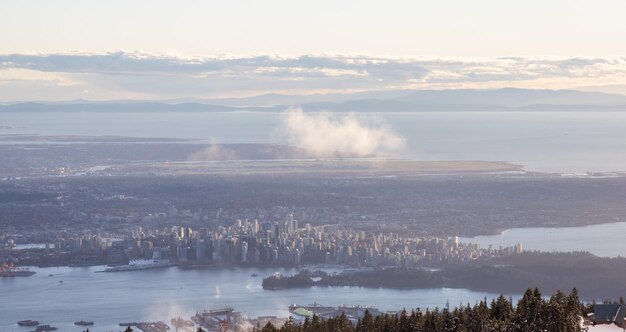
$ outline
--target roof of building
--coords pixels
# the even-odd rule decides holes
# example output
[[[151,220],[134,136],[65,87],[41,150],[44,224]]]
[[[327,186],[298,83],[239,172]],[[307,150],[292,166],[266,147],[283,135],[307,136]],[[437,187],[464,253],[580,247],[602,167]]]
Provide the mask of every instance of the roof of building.
[[[307,317],[311,317],[313,316],[313,312],[304,308],[300,307],[293,311],[293,313],[302,316]]]
[[[626,306],[619,304],[595,304],[594,307],[594,320],[597,321],[619,322],[623,322],[626,315]]]

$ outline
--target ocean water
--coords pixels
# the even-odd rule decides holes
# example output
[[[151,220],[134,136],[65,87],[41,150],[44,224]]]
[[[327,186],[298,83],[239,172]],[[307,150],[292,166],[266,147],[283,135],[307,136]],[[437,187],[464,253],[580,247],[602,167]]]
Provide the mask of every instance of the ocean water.
[[[35,268],[36,274],[30,277],[6,279],[0,279],[0,331],[29,331],[33,329],[16,326],[18,320],[32,319],[58,327],[60,331],[83,331],[72,323],[82,319],[96,322],[90,331],[121,331],[117,323],[133,321],[152,321],[161,320],[169,324],[169,319],[180,316],[187,318],[204,309],[232,306],[237,310],[246,312],[251,318],[261,315],[289,316],[288,307],[291,303],[310,304],[316,302],[326,305],[374,305],[383,310],[400,310],[404,308],[443,308],[448,300],[452,306],[475,302],[484,298],[492,298],[500,294],[445,288],[413,290],[407,291],[350,287],[297,289],[273,291],[263,290],[261,286],[262,278],[275,272],[294,273],[294,269],[268,269],[242,268],[218,270],[183,270],[173,267],[162,269],[113,273],[94,273],[104,267],[75,268],[59,267],[55,268]],[[259,277],[250,277],[256,272]]]
[[[386,124],[407,140],[406,150],[396,152],[402,157],[424,160],[473,160],[504,161],[521,164],[528,170],[560,173],[579,172],[626,172],[626,113],[608,112],[508,112],[504,113],[482,112],[433,112],[405,113],[384,112],[359,115],[369,122]],[[281,113],[229,112],[197,113],[191,112],[137,113],[59,112],[48,113],[26,112],[0,112],[0,130],[0,134],[16,134],[27,133],[45,135],[116,135],[138,137],[158,137],[198,139],[220,143],[260,142],[265,143],[285,143],[285,137],[277,132],[281,122]],[[15,127],[8,130],[4,126]]]
[[[479,243],[482,249],[491,245],[495,248],[502,247],[509,247],[521,243],[524,249],[550,252],[555,251],[564,251],[568,252],[579,251],[587,251],[597,256],[604,257],[626,257],[626,243],[623,238],[626,233],[626,222],[620,222],[579,227],[541,228],[515,228],[506,230],[499,235],[481,236],[470,238],[460,238],[460,242]]]

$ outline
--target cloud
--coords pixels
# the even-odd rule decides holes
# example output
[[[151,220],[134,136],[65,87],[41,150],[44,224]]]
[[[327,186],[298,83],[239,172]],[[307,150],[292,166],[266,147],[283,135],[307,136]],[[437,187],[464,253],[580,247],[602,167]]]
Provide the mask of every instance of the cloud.
[[[0,54],[0,70],[3,86],[15,84],[11,94],[0,92],[0,101],[35,93],[53,98],[57,95],[66,96],[76,92],[65,88],[66,93],[59,94],[59,89],[47,91],[36,90],[38,81],[70,83],[81,88],[75,91],[95,91],[98,98],[111,99],[132,96],[157,99],[185,97],[208,98],[251,95],[269,93],[306,94],[324,92],[349,92],[375,90],[410,89],[483,88],[521,87],[534,88],[568,88],[583,86],[626,84],[626,57],[513,57],[479,58],[423,57],[404,58],[354,55],[305,55],[293,57],[274,55],[191,57],[119,51],[106,53],[22,54]],[[75,98],[85,97],[78,93]]]
[[[223,146],[213,142],[210,146],[194,153],[189,156],[188,159],[190,161],[213,161],[234,160],[238,159],[237,153],[233,150],[229,148]]]
[[[359,117],[352,113],[347,115],[339,116],[324,112],[307,114],[300,109],[289,109],[282,114],[280,127],[278,129],[278,134],[284,136],[289,144],[305,149],[323,156],[329,152],[336,152],[354,154],[362,156],[397,152],[405,147],[406,140],[385,123],[372,118]]]

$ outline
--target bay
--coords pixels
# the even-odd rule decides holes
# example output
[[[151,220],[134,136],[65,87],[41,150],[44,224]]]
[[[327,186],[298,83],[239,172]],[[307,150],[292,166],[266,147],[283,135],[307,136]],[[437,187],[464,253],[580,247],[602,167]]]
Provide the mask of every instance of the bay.
[[[523,246],[524,250],[573,252],[574,251],[586,251],[601,257],[615,257],[619,256],[626,257],[626,243],[623,238],[626,233],[626,222],[620,222],[577,227],[564,227],[552,228],[544,227],[508,229],[497,235],[481,236],[469,238],[459,238],[460,242],[480,244],[480,248],[487,248],[490,244],[494,248],[514,246],[520,242]]]
[[[261,286],[262,278],[277,272],[288,274],[295,273],[295,269],[278,268],[274,269],[243,268],[221,269],[183,270],[175,267],[140,271],[112,273],[94,273],[104,268],[103,266],[81,268],[61,267],[33,268],[37,273],[30,277],[0,279],[0,331],[29,331],[16,325],[17,320],[31,319],[58,327],[60,331],[83,331],[72,323],[81,319],[95,321],[95,326],[89,331],[120,331],[118,322],[162,320],[168,324],[171,318],[179,316],[187,318],[204,309],[230,306],[252,317],[262,315],[289,316],[288,307],[291,303],[308,304],[316,302],[326,305],[373,305],[382,310],[444,307],[448,300],[451,306],[475,302],[486,297],[490,299],[498,294],[446,288],[409,290],[375,289],[353,287],[319,287],[273,291],[263,290]],[[259,277],[251,277],[255,272]]]

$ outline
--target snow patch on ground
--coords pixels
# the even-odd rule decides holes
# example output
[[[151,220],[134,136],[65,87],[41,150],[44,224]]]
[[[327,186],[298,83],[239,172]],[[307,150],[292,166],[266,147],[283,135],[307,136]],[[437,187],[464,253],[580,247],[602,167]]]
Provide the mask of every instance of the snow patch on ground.
[[[589,332],[622,332],[625,330],[621,328],[614,324],[600,324],[595,326],[589,325],[584,327],[587,328]]]

